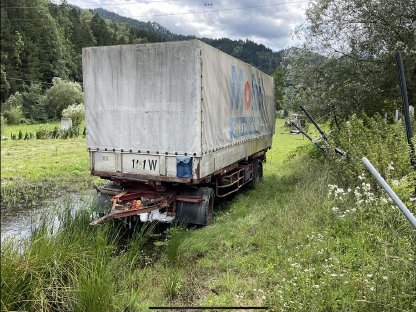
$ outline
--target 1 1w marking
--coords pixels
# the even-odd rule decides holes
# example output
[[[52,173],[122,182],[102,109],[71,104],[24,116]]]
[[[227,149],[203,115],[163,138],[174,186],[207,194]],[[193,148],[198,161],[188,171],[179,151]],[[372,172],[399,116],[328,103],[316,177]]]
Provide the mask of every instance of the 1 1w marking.
[[[157,164],[157,160],[143,160],[142,170],[148,170],[155,171],[156,169]],[[141,167],[140,161],[137,159],[132,159],[132,165],[133,169]],[[149,168],[146,168],[147,167]]]

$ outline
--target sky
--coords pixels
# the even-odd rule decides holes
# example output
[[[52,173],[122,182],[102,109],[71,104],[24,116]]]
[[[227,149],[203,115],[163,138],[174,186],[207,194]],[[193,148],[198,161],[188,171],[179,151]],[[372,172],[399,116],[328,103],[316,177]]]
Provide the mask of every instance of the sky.
[[[293,31],[305,21],[305,11],[308,5],[308,0],[233,0],[122,0],[68,0],[68,3],[76,5],[82,8],[89,9],[101,7],[120,15],[144,21],[155,21],[175,34],[194,35],[198,37],[219,38],[226,37],[234,40],[241,39],[248,39],[268,47],[275,51],[302,44],[302,40],[293,35]]]

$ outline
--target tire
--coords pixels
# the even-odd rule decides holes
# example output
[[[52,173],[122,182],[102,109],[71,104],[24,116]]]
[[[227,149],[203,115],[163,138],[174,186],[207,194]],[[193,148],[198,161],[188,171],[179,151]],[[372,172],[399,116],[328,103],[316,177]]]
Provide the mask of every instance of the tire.
[[[259,164],[257,165],[259,165],[258,170],[259,176],[259,180],[262,181],[263,179],[263,161],[259,160]]]
[[[255,159],[253,160],[252,161],[253,170],[252,175],[252,179],[248,184],[249,187],[253,189],[255,189],[259,183],[261,178],[263,174],[262,165],[261,161],[259,159]]]
[[[215,193],[213,189],[208,187],[203,187],[205,188],[201,188],[201,190],[203,194],[203,201],[205,201],[205,223],[202,225],[208,225],[212,222],[214,207],[215,197]]]
[[[202,199],[200,203],[194,203],[184,202],[178,201],[176,205],[176,222],[183,224],[200,225],[205,226],[210,224],[212,220],[214,207],[215,197],[215,193],[213,189],[209,187],[199,187],[201,188],[189,189],[180,193],[183,195],[198,196]]]

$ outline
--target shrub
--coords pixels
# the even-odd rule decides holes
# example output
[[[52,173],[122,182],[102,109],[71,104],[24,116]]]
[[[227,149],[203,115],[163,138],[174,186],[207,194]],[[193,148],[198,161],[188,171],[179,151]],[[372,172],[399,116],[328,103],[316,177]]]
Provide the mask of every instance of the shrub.
[[[4,130],[6,121],[6,119],[2,114],[0,117],[1,124],[0,128],[1,134],[2,135],[4,134]]]
[[[50,135],[50,131],[49,131],[46,129],[42,127],[40,127],[36,132],[35,137],[36,135],[36,139],[47,139],[51,137]]]
[[[333,139],[335,146],[339,147],[347,151],[348,156],[345,162],[339,162],[339,156],[333,154],[333,172],[338,175],[341,179],[346,180],[351,183],[357,182],[357,178],[364,170],[361,161],[361,157],[367,157],[384,178],[388,179],[393,178],[399,179],[411,172],[409,152],[403,124],[401,122],[393,124],[388,123],[380,116],[359,118],[353,114],[349,121],[343,123],[339,132],[335,134]]]
[[[59,138],[59,130],[57,126],[55,127],[54,128],[51,133],[51,137],[55,139]]]
[[[45,122],[48,118],[46,113],[43,92],[43,90],[40,84],[31,84],[28,90],[22,93],[22,107],[25,118],[34,120],[38,122]]]
[[[62,111],[62,117],[64,117],[71,118],[72,122],[72,127],[73,129],[77,129],[79,132],[79,127],[84,119],[85,119],[85,109],[84,104],[80,103],[81,104],[74,104],[69,106]]]
[[[18,124],[21,122],[23,115],[22,106],[12,106],[4,113],[5,117],[6,117],[9,124],[14,124],[12,125]]]
[[[66,81],[60,78],[53,78],[53,85],[50,89],[45,92],[45,96],[44,101],[46,109],[48,113],[49,118],[59,118],[61,114],[65,107],[72,105],[77,105],[83,102],[83,94],[82,89],[79,83],[74,82]]]
[[[23,100],[23,99],[22,95],[18,92],[16,92],[7,99],[1,106],[1,110],[2,114],[9,110],[13,107],[22,106]]]

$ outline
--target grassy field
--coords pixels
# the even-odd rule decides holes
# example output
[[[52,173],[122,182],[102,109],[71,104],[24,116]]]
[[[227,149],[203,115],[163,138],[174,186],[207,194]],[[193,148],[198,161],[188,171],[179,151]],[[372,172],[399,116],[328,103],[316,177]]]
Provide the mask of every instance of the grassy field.
[[[416,307],[416,235],[404,217],[390,204],[380,204],[373,201],[363,205],[351,200],[342,201],[330,192],[329,187],[334,182],[328,166],[310,152],[315,147],[299,136],[289,135],[279,124],[267,162],[264,167],[264,179],[257,189],[244,192],[218,207],[212,225],[196,230],[171,228],[166,239],[151,246],[144,244],[151,235],[151,229],[143,228],[135,232],[129,240],[121,239],[115,227],[108,225],[92,229],[88,225],[90,219],[87,207],[74,216],[63,215],[61,228],[51,237],[46,223],[18,252],[19,245],[3,244],[1,252],[1,296],[2,310],[65,311],[147,311],[149,306],[190,306],[268,306],[277,311],[414,311]]]
[[[95,179],[90,176],[88,157],[88,152],[86,146],[86,140],[82,136],[77,138],[67,139],[25,140],[14,141],[10,140],[2,141],[1,156],[1,185],[2,205],[10,207],[18,203],[25,203],[25,205],[35,204],[42,195],[51,195],[56,196],[55,192],[70,190],[79,190],[91,187]]]
[[[56,127],[60,128],[60,122],[51,122],[49,123],[39,124],[23,125],[25,124],[17,125],[6,125],[5,128],[3,136],[6,138],[10,139],[11,134],[15,134],[17,136],[20,130],[23,132],[23,136],[26,132],[31,132],[35,135],[35,132],[41,128],[49,130],[53,130]]]

